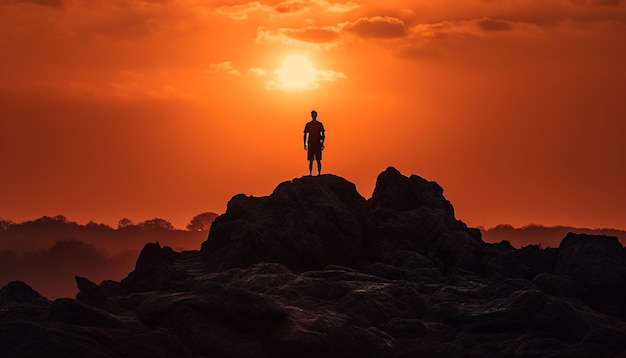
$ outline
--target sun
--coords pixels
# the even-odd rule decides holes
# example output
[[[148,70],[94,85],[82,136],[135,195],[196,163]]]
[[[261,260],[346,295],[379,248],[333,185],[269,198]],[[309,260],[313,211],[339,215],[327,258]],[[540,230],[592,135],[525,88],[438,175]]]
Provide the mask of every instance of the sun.
[[[314,88],[317,81],[317,70],[313,65],[306,57],[299,55],[291,55],[284,60],[280,68],[276,70],[281,86],[286,89],[295,90],[300,90]]]

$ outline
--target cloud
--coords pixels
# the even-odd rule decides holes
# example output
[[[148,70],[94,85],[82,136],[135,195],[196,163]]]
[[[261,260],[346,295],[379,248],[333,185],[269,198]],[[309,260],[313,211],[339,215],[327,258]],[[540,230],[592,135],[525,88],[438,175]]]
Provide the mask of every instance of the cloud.
[[[314,80],[306,88],[302,88],[298,90],[307,90],[320,88],[322,82],[333,82],[338,80],[347,78],[345,73],[332,70],[319,69],[315,69]],[[223,73],[235,76],[241,76],[242,72],[234,68],[231,61],[222,61],[222,62],[210,65],[210,70],[207,72],[214,73]],[[268,90],[278,90],[276,89],[284,90],[285,86],[277,79],[273,79],[265,82],[265,88]],[[252,67],[247,70],[248,75],[256,77],[264,77],[268,75],[268,70],[258,67]],[[276,75],[278,70],[272,72]]]
[[[274,42],[292,46],[302,46],[318,50],[323,49],[329,49],[337,46],[341,40],[339,29],[331,27],[313,27],[309,26],[304,28],[281,28],[274,30],[263,27],[258,27],[256,41],[259,42]]]
[[[339,2],[332,4],[330,2],[322,0],[287,0],[277,4],[272,7],[273,12],[279,14],[300,14],[306,11],[319,10],[326,13],[342,13],[354,10],[360,7],[360,5],[354,2],[347,2],[343,3]]]
[[[261,27],[257,28],[257,42],[267,41],[280,43],[297,46],[299,45],[317,49],[329,49],[338,46],[343,40],[347,34],[360,38],[369,39],[383,39],[400,38],[407,35],[407,31],[403,22],[397,18],[376,16],[369,18],[361,18],[353,22],[347,22],[341,23],[335,26],[326,26],[322,27],[312,26],[308,26],[300,28],[281,28],[274,30]]]
[[[234,20],[244,20],[248,19],[251,13],[259,11],[271,12],[272,8],[267,5],[263,5],[258,2],[251,2],[246,4],[234,5],[226,5],[215,8],[215,13],[228,17]]]
[[[494,20],[487,18],[476,21],[477,25],[483,30],[487,32],[505,31],[509,31],[513,29],[511,23],[507,21],[498,20]]]
[[[265,89],[269,91],[279,90],[288,91],[305,91],[310,90],[317,89],[321,87],[321,82],[334,82],[340,79],[345,79],[348,77],[345,73],[332,70],[319,69],[315,69],[314,80],[305,87],[295,89],[286,87],[279,79],[271,80],[265,83]],[[279,71],[274,71],[276,74]]]
[[[308,1],[294,0],[292,1],[285,1],[278,4],[273,8],[276,12],[281,13],[299,13],[304,11],[308,9],[310,5]]]
[[[231,61],[222,61],[222,62],[211,64],[209,66],[209,72],[214,73],[224,73],[230,75],[238,76],[242,74],[240,71],[234,68]]]
[[[308,26],[300,28],[281,28],[273,30],[262,27],[257,28],[257,42],[267,41],[296,46],[304,46],[316,49],[328,49],[338,46],[349,37],[367,40],[377,39],[381,40],[394,39],[404,39],[409,42],[416,39],[434,39],[457,38],[468,36],[486,35],[492,33],[537,33],[542,31],[537,24],[516,21],[485,18],[468,20],[448,21],[428,24],[418,24],[408,28],[403,21],[397,18],[388,16],[361,17],[353,22],[345,22],[332,26],[319,27],[313,26]],[[407,46],[404,51],[413,52]]]
[[[285,36],[295,40],[303,42],[318,43],[331,43],[339,40],[339,35],[338,31],[334,28],[329,27],[325,28],[313,27],[308,27],[300,29],[283,29],[279,30],[279,33]]]
[[[454,39],[465,41],[475,38],[506,37],[512,39],[516,37],[533,36],[544,34],[544,30],[536,24],[516,21],[486,18],[454,21],[444,21],[436,23],[414,25],[408,29],[408,34],[403,42],[393,50],[396,56],[413,61],[426,61],[439,58],[450,50],[458,47],[459,43],[453,43]]]
[[[406,36],[407,31],[403,22],[397,18],[386,16],[374,16],[376,17],[361,18],[351,23],[342,24],[342,28],[357,35],[362,38],[383,38],[387,39],[392,38],[398,38]]]
[[[430,24],[419,24],[412,27],[409,30],[412,36],[417,37],[434,40],[439,39],[457,38],[469,36],[483,36],[494,33],[529,34],[536,34],[544,31],[538,25],[530,23],[506,20],[496,20],[489,18],[454,21],[446,21]]]
[[[235,20],[245,20],[249,19],[252,13],[265,13],[276,16],[297,15],[314,10],[318,10],[325,13],[342,13],[351,11],[360,7],[360,5],[354,2],[336,3],[332,4],[327,1],[319,0],[287,0],[274,5],[269,5],[259,2],[250,2],[245,4],[231,5],[226,5],[220,6],[215,9],[215,13],[228,17]]]
[[[349,12],[354,10],[360,7],[359,3],[351,2],[347,2],[343,3],[337,2],[332,4],[327,1],[314,0],[309,2],[316,4],[321,10],[327,12],[340,13]]]
[[[320,88],[322,82],[333,82],[338,80],[347,78],[346,74],[342,72],[326,69],[316,69],[315,67],[313,75],[314,79],[307,87],[298,89],[299,90],[307,90]],[[268,90],[286,89],[279,79],[279,74],[280,70],[269,70],[258,67],[252,67],[247,70],[246,74],[249,76],[258,77],[258,78],[267,76],[272,74],[276,75],[275,78],[271,79],[265,83],[265,88]],[[240,76],[244,75],[241,71],[234,68],[231,61],[222,61],[222,62],[211,64],[210,69],[206,72],[213,73],[222,73],[235,76]]]
[[[330,70],[317,70],[317,71],[316,75],[319,81],[323,81],[332,82],[336,81],[340,79],[345,79],[348,77],[342,72],[341,72]]]
[[[265,76],[266,72],[264,69],[260,68],[253,67],[253,68],[248,69],[248,73],[260,77]]]

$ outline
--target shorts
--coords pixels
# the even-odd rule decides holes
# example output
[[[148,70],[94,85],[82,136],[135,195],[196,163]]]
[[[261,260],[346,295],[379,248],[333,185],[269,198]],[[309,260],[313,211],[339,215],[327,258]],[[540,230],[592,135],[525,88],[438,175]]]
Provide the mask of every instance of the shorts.
[[[316,146],[316,145],[311,146],[309,143],[308,147],[307,158],[311,161],[316,159],[317,160],[321,160],[322,158],[322,151],[321,144]]]

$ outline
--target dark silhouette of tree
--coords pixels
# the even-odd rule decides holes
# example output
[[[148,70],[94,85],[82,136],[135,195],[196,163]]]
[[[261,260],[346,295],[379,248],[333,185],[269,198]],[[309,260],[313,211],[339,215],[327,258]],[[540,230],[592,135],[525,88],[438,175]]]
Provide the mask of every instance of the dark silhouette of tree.
[[[85,226],[85,228],[92,230],[110,230],[113,229],[109,226],[105,224],[99,223],[97,223],[93,221],[89,221]]]
[[[126,218],[123,218],[118,221],[118,229],[123,229],[125,228],[134,226],[134,224],[130,219]]]
[[[53,220],[60,223],[69,223],[68,219],[63,215],[57,215],[53,217],[52,216],[52,221]]]
[[[136,223],[127,218],[120,219],[117,228],[91,221],[83,225],[72,221],[61,215],[55,216],[44,216],[37,219],[15,223],[9,220],[0,218],[0,287],[13,280],[22,280],[34,285],[45,295],[50,295],[54,298],[75,296],[78,291],[73,276],[78,275],[99,281],[106,279],[120,280],[132,270],[140,252],[146,243],[158,241],[164,246],[169,246],[178,251],[198,249],[207,236],[206,231],[177,230],[169,221],[158,218]]]
[[[168,221],[164,219],[158,218],[152,218],[154,219],[147,220],[138,224],[139,227],[143,229],[152,230],[176,230],[174,226]]]
[[[69,230],[80,226],[78,223],[70,221],[63,215],[57,215],[53,217],[47,216],[43,216],[33,221],[26,221],[21,224],[23,227],[27,228],[43,230],[62,230],[67,229]]]
[[[507,224],[501,224],[489,229],[482,228],[481,230],[484,242],[492,243],[499,242],[503,240],[509,241],[515,247],[520,248],[532,244],[537,244],[541,243],[541,247],[559,247],[562,240],[569,232],[589,234],[592,235],[605,235],[618,237],[621,243],[626,243],[626,231],[615,229],[597,229],[579,228],[568,226],[545,226],[536,224],[532,224],[517,228]]]
[[[6,230],[10,227],[17,224],[9,220],[7,220],[0,218],[0,230]]]
[[[218,214],[210,212],[204,212],[193,217],[186,227],[187,231],[208,231],[211,225],[214,220],[218,215]]]

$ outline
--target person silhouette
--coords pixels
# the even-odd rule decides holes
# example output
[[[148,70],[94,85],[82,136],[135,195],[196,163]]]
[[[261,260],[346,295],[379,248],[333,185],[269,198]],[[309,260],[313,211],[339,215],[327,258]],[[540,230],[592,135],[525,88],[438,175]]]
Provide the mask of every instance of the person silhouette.
[[[304,130],[304,149],[307,150],[307,157],[309,161],[309,175],[312,175],[313,160],[317,160],[318,175],[321,175],[321,170],[322,166],[321,162],[322,156],[322,150],[324,149],[325,131],[323,124],[317,120],[317,113],[314,109],[311,113],[312,120],[306,123]],[[307,133],[308,135],[308,142],[307,139]]]

